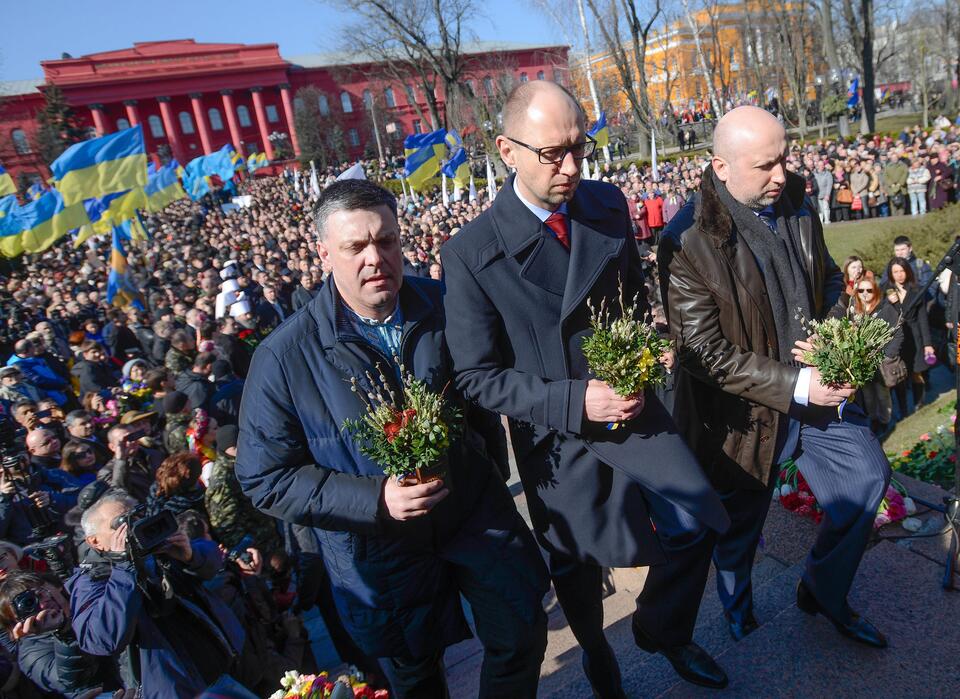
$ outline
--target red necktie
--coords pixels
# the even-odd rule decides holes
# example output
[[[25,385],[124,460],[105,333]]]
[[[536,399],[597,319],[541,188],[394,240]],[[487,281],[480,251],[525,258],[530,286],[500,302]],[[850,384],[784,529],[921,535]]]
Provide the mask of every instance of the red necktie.
[[[545,220],[545,225],[548,226],[562,245],[569,250],[570,246],[565,215],[559,212],[554,212]]]

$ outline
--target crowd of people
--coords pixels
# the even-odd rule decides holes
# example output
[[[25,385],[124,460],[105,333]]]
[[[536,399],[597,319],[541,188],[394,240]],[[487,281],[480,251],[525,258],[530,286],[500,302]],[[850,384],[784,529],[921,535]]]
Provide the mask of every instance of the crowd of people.
[[[106,303],[109,240],[60,245],[41,256],[16,261],[3,272],[0,396],[5,431],[0,432],[0,684],[9,696],[80,695],[142,685],[156,698],[196,693],[228,671],[259,697],[273,689],[285,669],[310,670],[313,662],[301,615],[318,605],[340,657],[358,668],[377,686],[378,666],[354,645],[338,620],[317,546],[253,507],[234,475],[240,401],[255,348],[281,323],[315,297],[328,276],[318,256],[310,216],[312,201],[306,182],[289,173],[247,179],[238,186],[250,205],[226,207],[212,194],[197,202],[182,200],[145,219],[150,238],[131,247],[129,258],[143,302],[120,309]],[[806,179],[808,194],[819,202],[822,223],[874,216],[919,215],[955,200],[960,164],[960,126],[908,130],[899,137],[792,144],[786,166]],[[888,269],[868,271],[856,257],[843,264],[848,295],[858,309],[896,319],[900,308],[911,307],[891,359],[902,358],[906,369],[890,387],[880,378],[864,392],[875,431],[883,432],[892,420],[891,387],[905,415],[909,388],[916,406],[922,402],[926,373],[937,348],[936,330],[955,332],[935,311],[952,300],[948,283],[930,289],[926,303],[909,304],[931,269],[913,255],[908,240],[898,239]],[[652,266],[660,233],[700,187],[707,156],[685,155],[652,167],[619,160],[601,166],[601,177],[623,190],[643,256]],[[400,197],[399,224],[406,275],[442,280],[441,246],[490,205],[484,188],[475,197],[443,204],[439,192]],[[235,280],[228,313],[217,304],[226,279]],[[331,184],[338,172],[331,168],[321,184]]]

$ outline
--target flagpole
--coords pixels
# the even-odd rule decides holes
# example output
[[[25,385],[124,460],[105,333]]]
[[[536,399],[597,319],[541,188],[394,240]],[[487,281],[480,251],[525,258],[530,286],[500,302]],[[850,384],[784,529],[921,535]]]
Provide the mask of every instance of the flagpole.
[[[651,163],[652,177],[654,182],[659,182],[659,173],[657,159],[656,141],[654,129],[651,129],[651,155],[652,159]]]
[[[442,190],[442,200],[444,207],[449,207],[449,198],[447,186],[447,178],[446,174],[442,172],[441,174]]]
[[[577,0],[579,16],[584,39],[585,61],[585,71],[596,115],[599,120],[601,109],[594,80],[590,62],[591,51],[589,37],[583,4],[583,0]],[[606,163],[611,163],[611,158],[608,145],[603,145],[603,151]]]

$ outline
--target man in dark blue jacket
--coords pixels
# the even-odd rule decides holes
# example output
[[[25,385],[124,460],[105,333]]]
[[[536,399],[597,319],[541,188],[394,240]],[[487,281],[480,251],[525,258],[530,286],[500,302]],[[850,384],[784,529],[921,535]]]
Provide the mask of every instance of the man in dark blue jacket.
[[[243,395],[236,473],[243,488],[259,508],[291,524],[316,541],[329,572],[338,610],[355,643],[369,655],[382,658],[396,697],[447,697],[442,658],[444,648],[469,636],[460,601],[461,593],[470,604],[485,654],[480,681],[480,697],[535,697],[546,640],[546,619],[540,603],[548,585],[542,558],[468,414],[462,435],[452,439],[446,480],[405,486],[360,452],[359,446],[343,429],[344,421],[362,416],[365,402],[350,387],[355,377],[364,392],[372,389],[365,376],[381,373],[396,380],[395,358],[433,390],[442,392],[450,381],[450,364],[444,337],[440,286],[433,281],[403,277],[396,201],[389,192],[367,181],[347,180],[332,184],[321,195],[314,210],[319,254],[333,275],[315,298],[272,333],[256,351]]]
[[[92,656],[117,656],[124,687],[139,688],[144,699],[196,696],[225,672],[245,670],[239,660],[246,636],[239,621],[222,601],[205,590],[201,581],[213,579],[223,562],[215,542],[199,539],[191,540],[180,531],[169,537],[160,562],[153,554],[139,561],[132,561],[127,553],[127,522],[114,527],[117,517],[130,511],[137,502],[124,494],[106,494],[83,513],[81,524],[90,550],[80,568],[67,583],[71,596],[72,626],[81,651]]]

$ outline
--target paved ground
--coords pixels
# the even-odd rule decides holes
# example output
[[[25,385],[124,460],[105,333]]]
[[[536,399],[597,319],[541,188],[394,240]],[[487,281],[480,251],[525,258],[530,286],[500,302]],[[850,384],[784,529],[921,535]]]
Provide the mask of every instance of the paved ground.
[[[960,696],[960,593],[941,589],[948,540],[946,535],[906,540],[891,538],[907,534],[898,524],[886,527],[866,554],[851,594],[851,605],[881,628],[890,639],[890,648],[879,652],[842,639],[823,617],[810,618],[795,606],[795,589],[805,556],[815,538],[815,525],[773,504],[764,531],[763,545],[754,570],[755,606],[761,628],[738,645],[729,638],[711,574],[694,638],[717,658],[732,679],[724,692],[706,692],[681,681],[662,657],[645,654],[633,645],[629,619],[643,579],[643,569],[610,571],[611,592],[605,600],[606,632],[619,660],[628,697],[693,697],[719,694],[734,697],[953,697]],[[551,592],[545,600],[549,620],[548,647],[542,669],[539,696],[548,699],[581,699],[592,696],[580,668],[580,651]],[[451,695],[455,699],[475,697],[482,654],[478,641],[469,640],[448,649],[446,656]],[[321,668],[339,664],[318,618],[309,623]],[[904,477],[898,477],[913,496],[938,504],[946,493],[938,488]],[[934,512],[922,512],[923,534],[936,534],[944,524],[942,516]],[[526,515],[524,498],[515,479],[511,482],[519,510]]]

